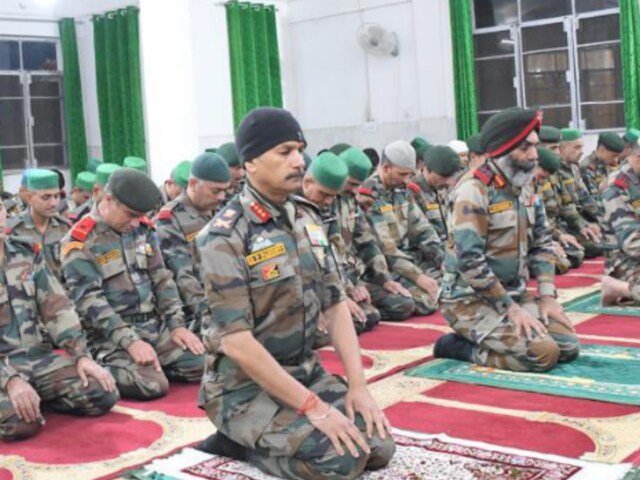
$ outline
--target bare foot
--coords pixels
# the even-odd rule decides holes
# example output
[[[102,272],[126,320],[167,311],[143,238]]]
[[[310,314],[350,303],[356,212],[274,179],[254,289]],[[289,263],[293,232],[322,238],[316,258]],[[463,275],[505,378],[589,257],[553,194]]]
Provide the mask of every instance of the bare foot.
[[[603,276],[601,284],[602,296],[602,306],[614,306],[619,304],[619,300],[631,297],[630,296],[629,283],[609,276]]]

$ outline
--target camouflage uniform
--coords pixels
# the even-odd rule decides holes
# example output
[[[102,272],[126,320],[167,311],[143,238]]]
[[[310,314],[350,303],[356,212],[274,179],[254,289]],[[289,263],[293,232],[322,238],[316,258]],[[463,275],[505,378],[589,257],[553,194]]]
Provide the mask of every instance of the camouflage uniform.
[[[242,193],[231,201],[196,238],[206,293],[213,316],[204,324],[203,337],[208,353],[201,390],[200,404],[221,433],[249,449],[247,460],[270,474],[289,479],[355,478],[365,467],[376,468],[387,463],[393,451],[393,440],[370,439],[372,455],[338,456],[328,438],[313,426],[308,419],[269,395],[240,368],[220,351],[221,337],[248,329],[290,375],[342,412],[347,386],[339,379],[326,373],[312,349],[319,313],[346,299],[317,212],[311,203],[301,200],[288,200],[281,208],[272,205],[247,183]],[[359,418],[357,423],[361,430],[365,423]]]
[[[544,205],[547,219],[553,240],[559,241],[560,236],[566,234],[566,224],[560,216],[561,206],[561,200],[559,192],[561,188],[558,179],[554,174],[545,179],[540,179],[535,182],[535,192],[542,198]],[[554,264],[558,273],[565,273],[571,268],[578,268],[584,262],[584,250],[581,250],[571,245],[567,245],[564,249],[566,254],[566,258],[562,258],[555,256]]]
[[[558,177],[559,197],[561,202],[560,207],[560,217],[565,223],[567,232],[575,236],[579,243],[585,247],[585,258],[592,258],[602,254],[602,250],[601,246],[583,236],[579,231],[587,225],[587,219],[595,222],[602,223],[597,219],[598,213],[598,209],[597,205],[586,189],[579,174],[579,168],[575,165],[568,165],[563,162],[561,168],[554,174]]]
[[[201,379],[204,358],[182,349],[171,340],[170,332],[179,327],[184,327],[184,316],[176,287],[171,274],[165,267],[152,223],[146,219],[132,233],[120,234],[110,228],[98,213],[97,206],[72,229],[62,242],[63,269],[69,291],[83,319],[92,350],[98,361],[110,369],[123,396],[132,398],[149,399],[164,396],[168,389],[167,377],[176,381],[197,382]],[[142,366],[135,363],[126,349],[136,340],[143,340],[153,346],[166,375],[155,371],[154,366]]]
[[[209,313],[203,286],[200,277],[195,245],[195,238],[198,233],[212,218],[211,212],[204,212],[199,210],[194,206],[185,191],[179,196],[162,208],[156,218],[157,233],[162,253],[166,266],[173,274],[184,307],[189,329],[200,334],[201,318]]]
[[[360,302],[359,306],[364,310],[368,318],[373,321],[369,316],[373,316],[380,320],[401,321],[411,316],[415,308],[415,302],[410,298],[388,292],[383,287],[384,283],[392,280],[385,258],[380,249],[377,238],[365,215],[357,204],[354,196],[349,194],[339,195],[333,205],[333,210],[335,221],[330,224],[328,234],[339,266],[345,275],[343,284],[348,295],[357,286],[365,286],[371,295],[371,303]]]
[[[17,236],[29,238],[35,243],[40,244],[44,250],[44,256],[48,266],[59,282],[65,284],[62,273],[60,243],[62,239],[71,228],[71,223],[67,218],[59,214],[50,218],[45,234],[41,234],[34,224],[30,211],[27,209],[19,215],[8,220],[8,232],[12,236]]]
[[[604,220],[604,210],[602,196],[600,187],[608,178],[612,171],[606,164],[598,159],[595,151],[580,161],[580,165],[579,170],[584,184],[588,192],[598,205],[598,220]]]
[[[12,217],[18,215],[24,211],[28,209],[28,207],[26,204],[18,194],[14,194],[11,198],[4,201],[5,207],[7,211],[8,216]]]
[[[568,361],[578,356],[579,346],[575,333],[550,318],[548,328],[549,334],[542,337],[535,334],[530,342],[523,333],[516,337],[514,324],[508,319],[507,309],[515,301],[535,317],[540,318],[538,305],[533,295],[525,290],[530,268],[537,277],[541,296],[555,294],[554,282],[553,253],[543,205],[534,193],[532,184],[527,185],[520,191],[508,183],[491,161],[466,175],[455,188],[452,197],[453,208],[449,228],[451,239],[447,251],[441,301],[441,310],[452,328],[459,334],[474,344],[472,359],[478,365],[520,371],[544,371],[553,366],[557,360]]]
[[[94,204],[93,198],[90,198],[88,201],[73,210],[69,212],[68,217],[71,222],[75,224],[91,212]]]
[[[422,173],[418,173],[408,186],[408,190],[415,196],[416,203],[421,209],[424,214],[436,231],[441,241],[443,253],[444,254],[445,245],[448,237],[446,209],[446,192],[439,192],[429,184],[427,180]]]
[[[403,284],[413,295],[416,305],[416,314],[427,315],[435,312],[436,304],[427,293],[414,283],[420,274],[425,274],[436,280],[441,278],[440,268],[443,256],[441,243],[437,234],[416,203],[415,199],[403,188],[389,190],[385,188],[377,172],[365,182],[362,187],[373,192],[374,204],[366,211],[380,239],[382,249],[394,279]]]
[[[78,317],[62,287],[49,270],[38,247],[27,238],[11,237],[5,243],[5,255],[3,267],[0,271],[0,439],[18,439],[34,435],[41,428],[37,422],[27,423],[17,417],[8,396],[7,385],[10,379],[18,375],[31,384],[46,405],[60,412],[78,415],[100,415],[111,409],[119,397],[117,392],[107,393],[93,378],[85,389],[76,371],[76,361],[83,356],[90,357],[85,336],[82,331]],[[52,347],[44,342],[36,325],[38,321],[45,325],[54,341],[64,349],[71,358],[52,352]]]

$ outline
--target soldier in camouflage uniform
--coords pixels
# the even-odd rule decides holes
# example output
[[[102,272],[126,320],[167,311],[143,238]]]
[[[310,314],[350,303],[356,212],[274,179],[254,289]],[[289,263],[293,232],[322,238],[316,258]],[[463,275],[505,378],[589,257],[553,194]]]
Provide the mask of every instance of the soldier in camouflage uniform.
[[[304,164],[301,152],[306,144],[301,129],[289,112],[273,108],[259,108],[249,113],[237,130],[236,143],[247,172],[248,180],[241,194],[233,199],[197,237],[203,278],[212,316],[203,334],[208,354],[201,392],[201,404],[219,432],[200,447],[211,452],[245,459],[271,475],[288,479],[356,479],[364,469],[380,468],[386,465],[394,451],[394,442],[388,434],[389,424],[368,391],[360,363],[357,341],[341,285],[317,209],[309,202],[291,197],[301,186]],[[345,362],[348,384],[326,372],[311,348],[320,313],[325,316],[334,346]]]
[[[97,167],[96,176],[91,199],[68,214],[68,218],[74,223],[76,223],[90,213],[96,203],[100,201],[104,193],[104,189],[107,184],[110,177],[113,172],[121,168],[119,165],[110,163],[102,163]]]
[[[155,218],[158,238],[160,242],[160,247],[166,266],[173,274],[184,308],[188,328],[199,335],[203,316],[208,314],[208,307],[199,271],[199,264],[195,244],[195,237],[204,226],[211,220],[218,205],[223,199],[229,183],[230,173],[226,162],[218,154],[204,153],[195,159],[191,167],[191,172],[186,190],[174,200],[163,207]]]
[[[240,161],[235,143],[231,142],[228,142],[215,149],[215,153],[224,158],[231,172],[231,181],[224,200],[220,204],[219,208],[225,205],[237,194],[241,192],[244,184],[245,171]]]
[[[368,179],[359,190],[359,196],[369,196],[374,202],[366,211],[379,237],[382,249],[394,279],[410,291],[416,303],[416,313],[420,315],[429,315],[435,311],[438,283],[441,276],[440,270],[443,256],[441,243],[438,235],[425,216],[412,195],[407,192],[406,184],[415,171],[415,152],[408,142],[398,141],[385,147],[377,173]]]
[[[25,196],[26,195],[27,187],[26,189],[28,175],[31,169],[26,169],[23,173],[21,178],[21,182],[18,191],[13,197],[5,201],[5,208],[9,217],[17,215],[28,209],[28,207]]]
[[[565,223],[560,217],[560,208],[561,200],[559,196],[560,187],[555,174],[561,165],[561,160],[556,154],[544,147],[539,147],[538,152],[538,164],[535,170],[535,179],[534,186],[536,194],[543,200],[547,219],[554,243],[555,258],[554,263],[557,273],[564,274],[571,268],[577,268],[584,262],[584,249],[574,236],[567,233],[565,229]]]
[[[71,228],[71,224],[67,218],[57,213],[58,205],[60,201],[60,192],[58,186],[58,176],[50,170],[38,169],[32,169],[28,178],[26,196],[29,208],[17,216],[11,218],[8,222],[8,233],[12,236],[26,237],[43,246],[45,260],[50,269],[60,283],[64,283],[62,274],[60,248],[60,242],[64,236]]]
[[[468,138],[466,143],[467,143],[469,150],[469,170],[472,170],[484,164],[486,160],[486,157],[482,149],[480,142],[480,134],[475,134]]]
[[[44,403],[55,411],[77,415],[95,416],[108,412],[119,398],[113,377],[92,360],[79,319],[62,287],[49,270],[37,244],[25,237],[8,237],[0,233],[0,261],[2,265],[0,272],[0,438],[4,440],[17,440],[31,437],[39,432],[44,423],[40,405]],[[51,345],[43,343],[37,323],[44,324],[52,338],[69,356],[53,353]],[[0,201],[0,232],[4,232],[7,215],[4,205]]]
[[[559,195],[561,203],[560,212],[560,217],[565,223],[567,233],[572,234],[585,249],[585,258],[592,258],[602,254],[601,242],[602,238],[601,228],[599,224],[602,220],[599,215],[598,205],[588,192],[580,176],[578,163],[582,155],[583,143],[581,131],[576,129],[563,129],[560,147],[560,155],[562,162],[560,169],[554,174],[558,177]]]
[[[622,137],[625,147],[619,158],[619,167],[623,166],[627,162],[627,158],[630,154],[635,145],[640,139],[640,130],[632,128],[628,129]]]
[[[160,189],[162,199],[161,204],[158,208],[158,210],[163,206],[177,198],[186,190],[191,171],[192,161],[186,160],[179,163],[172,171],[169,179],[165,180],[165,181]]]
[[[90,200],[95,182],[95,173],[84,171],[79,173],[76,177],[75,183],[71,195],[71,200],[68,201],[69,214]]]
[[[440,308],[455,333],[441,337],[434,347],[434,356],[470,361],[482,366],[519,371],[547,371],[559,361],[570,361],[578,356],[579,346],[572,324],[555,298],[553,252],[542,201],[533,193],[533,169],[536,165],[538,136],[541,112],[513,108],[495,115],[484,124],[481,134],[481,142],[490,159],[485,165],[464,176],[452,192],[453,211],[450,222],[451,241],[448,245]],[[530,269],[538,281],[539,299],[525,289]]]
[[[425,167],[415,175],[407,186],[408,190],[413,194],[417,204],[436,231],[441,241],[442,255],[444,257],[444,250],[448,235],[446,223],[447,219],[447,208],[446,199],[449,187],[456,181],[458,173],[462,168],[459,157],[451,148],[444,146],[433,146],[429,150],[425,159]]]
[[[604,208],[601,193],[605,186],[609,176],[615,167],[617,167],[618,159],[625,147],[624,142],[620,136],[612,132],[603,132],[599,136],[596,150],[581,160],[579,169],[582,179],[587,190],[597,203],[598,207],[598,219],[604,220]]]
[[[561,131],[557,128],[550,126],[543,125],[545,126],[541,126],[539,133],[540,146],[544,147],[556,155],[560,155],[560,146],[562,135]]]
[[[168,390],[168,379],[197,383],[202,376],[204,347],[198,338],[186,328],[182,304],[171,274],[165,267],[153,224],[142,214],[157,204],[160,194],[158,189],[146,175],[136,170],[122,168],[112,174],[103,197],[86,217],[73,227],[62,243],[63,269],[68,288],[82,318],[95,358],[111,371],[123,397],[147,400],[164,396]]]

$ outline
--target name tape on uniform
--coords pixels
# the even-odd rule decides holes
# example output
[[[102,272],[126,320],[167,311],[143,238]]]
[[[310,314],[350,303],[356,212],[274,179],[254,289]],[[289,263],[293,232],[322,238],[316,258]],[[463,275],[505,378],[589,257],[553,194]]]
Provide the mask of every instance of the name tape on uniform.
[[[438,210],[439,208],[439,204],[437,203],[427,203],[426,206],[427,210],[431,211],[432,210]]]
[[[187,235],[186,234],[186,239],[188,242],[192,242],[196,237],[198,235],[199,231],[196,231],[191,233]]]
[[[254,266],[277,257],[286,254],[286,249],[283,243],[279,243],[275,245],[261,250],[260,250],[245,257],[248,265],[250,266]]]
[[[511,201],[503,201],[495,204],[489,205],[488,210],[490,214],[498,213],[509,210],[513,207],[513,202]]]
[[[116,249],[111,251],[107,253],[98,257],[97,256],[96,263],[99,265],[104,265],[108,263],[121,257],[121,251]]]

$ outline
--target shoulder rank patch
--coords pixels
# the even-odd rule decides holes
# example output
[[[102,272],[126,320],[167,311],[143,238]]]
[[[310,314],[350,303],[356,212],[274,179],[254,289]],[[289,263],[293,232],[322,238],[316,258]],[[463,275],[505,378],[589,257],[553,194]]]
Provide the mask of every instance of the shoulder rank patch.
[[[172,217],[172,211],[169,209],[161,209],[156,216],[157,221],[158,220],[170,220]]]
[[[96,224],[95,220],[94,220],[89,216],[85,217],[72,228],[71,233],[71,237],[82,242],[86,241],[89,234]]]
[[[413,182],[409,182],[407,185],[407,189],[408,189],[416,193],[420,193],[421,189],[419,185]]]
[[[84,242],[72,241],[68,243],[62,248],[62,256],[66,256],[72,251],[77,249],[78,250],[82,250],[84,247]]]
[[[96,262],[98,265],[102,266],[121,257],[122,255],[120,250],[118,249],[114,249],[101,256],[97,257]]]
[[[284,255],[286,253],[286,249],[284,243],[280,243],[263,249],[253,253],[245,257],[248,265],[252,267],[259,264],[280,256]]]
[[[508,201],[504,201],[489,205],[488,210],[489,214],[493,214],[503,212],[512,209],[513,206],[513,202],[506,200]]]
[[[490,185],[492,180],[494,176],[494,173],[488,166],[484,165],[474,169],[473,176],[477,178],[486,185]]]
[[[628,189],[629,185],[629,179],[627,175],[623,173],[620,173],[616,178],[614,182],[615,185],[624,190]]]
[[[361,186],[361,187],[358,188],[357,193],[363,195],[369,196],[373,196],[373,192],[374,193],[372,189]]]

